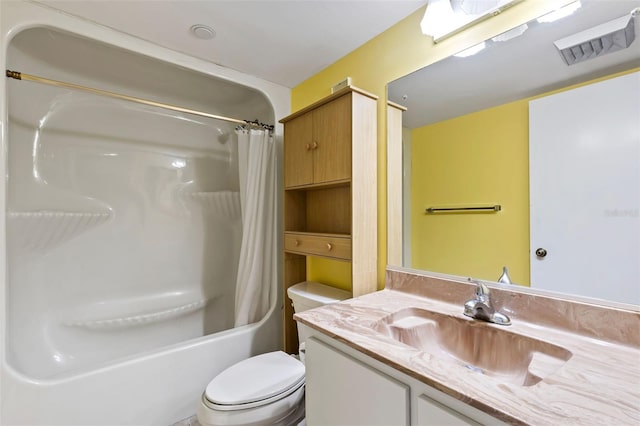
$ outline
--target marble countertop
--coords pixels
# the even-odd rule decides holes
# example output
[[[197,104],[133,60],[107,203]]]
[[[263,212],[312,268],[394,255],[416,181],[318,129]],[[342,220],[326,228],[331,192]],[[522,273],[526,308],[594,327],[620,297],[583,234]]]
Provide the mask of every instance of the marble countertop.
[[[296,314],[295,319],[451,396],[508,423],[537,425],[546,424],[597,424],[640,425],[640,345],[634,340],[627,344],[566,329],[537,323],[531,320],[512,316],[512,325],[508,326],[508,331],[553,344],[569,350],[572,354],[571,358],[557,370],[530,387],[508,383],[469,370],[397,341],[376,331],[375,326],[384,318],[407,307],[429,310],[469,320],[462,314],[464,297],[456,304],[396,289],[386,289],[381,291],[320,308]],[[610,323],[605,313],[600,319],[605,327],[636,327],[638,316],[631,313],[625,324]],[[488,323],[487,327],[505,327]]]

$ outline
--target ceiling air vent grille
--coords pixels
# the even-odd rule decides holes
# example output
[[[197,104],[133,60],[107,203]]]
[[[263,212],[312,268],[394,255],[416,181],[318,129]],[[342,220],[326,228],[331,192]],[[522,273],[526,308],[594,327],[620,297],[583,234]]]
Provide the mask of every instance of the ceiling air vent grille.
[[[627,15],[622,17],[583,31],[556,41],[554,43],[567,65],[571,65],[613,52],[627,48],[632,44],[635,38],[635,32],[634,17]]]

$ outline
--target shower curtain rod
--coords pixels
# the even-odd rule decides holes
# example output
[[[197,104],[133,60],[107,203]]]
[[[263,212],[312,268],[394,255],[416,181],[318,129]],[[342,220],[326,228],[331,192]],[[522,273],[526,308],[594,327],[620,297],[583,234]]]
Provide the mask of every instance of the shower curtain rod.
[[[6,76],[13,79],[29,81],[55,86],[85,91],[90,93],[128,101],[162,108],[184,113],[206,117],[251,126],[268,130],[273,130],[274,126],[259,122],[258,120],[243,120],[217,115],[173,105],[158,102],[130,96],[107,91],[90,87],[45,78],[16,71],[6,70]]]

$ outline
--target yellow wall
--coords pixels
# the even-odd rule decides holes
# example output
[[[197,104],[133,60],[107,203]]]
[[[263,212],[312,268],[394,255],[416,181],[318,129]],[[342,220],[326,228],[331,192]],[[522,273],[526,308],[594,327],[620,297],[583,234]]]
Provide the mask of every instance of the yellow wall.
[[[378,109],[378,143],[377,147],[378,177],[378,287],[382,288],[384,284],[384,272],[386,265],[386,125],[386,84],[407,74],[496,35],[569,2],[571,0],[527,0],[496,17],[492,18],[434,46],[430,38],[421,34],[419,24],[425,9],[420,9],[386,31],[299,85],[292,89],[292,111],[296,111],[330,94],[331,86],[348,76],[352,77],[354,85],[379,96]],[[350,289],[349,264],[310,258],[308,268],[308,277],[344,288]]]
[[[486,279],[497,280],[504,265],[508,266],[512,282],[528,285],[529,281],[528,130],[528,101],[524,100],[496,107],[415,129],[412,133],[411,215],[412,237],[412,268]],[[425,207],[437,206],[489,205],[500,204],[503,210],[497,213],[447,213],[425,214]]]

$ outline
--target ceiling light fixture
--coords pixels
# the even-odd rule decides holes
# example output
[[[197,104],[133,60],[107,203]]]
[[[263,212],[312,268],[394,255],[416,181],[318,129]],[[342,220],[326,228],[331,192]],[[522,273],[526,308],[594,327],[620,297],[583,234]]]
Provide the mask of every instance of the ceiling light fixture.
[[[190,27],[190,32],[196,37],[200,39],[206,40],[211,39],[215,37],[215,31],[210,27],[206,25],[202,24],[196,24]]]
[[[420,25],[423,34],[432,36],[435,44],[474,25],[487,19],[498,15],[507,9],[523,1],[524,0],[429,0],[425,13]]]
[[[632,44],[635,39],[635,15],[632,10],[632,13],[596,26],[556,41],[554,43],[567,65],[571,65],[627,48]]]
[[[572,14],[582,6],[580,0],[577,0],[551,12],[544,15],[536,19],[538,23],[548,23],[553,22],[568,16]]]

